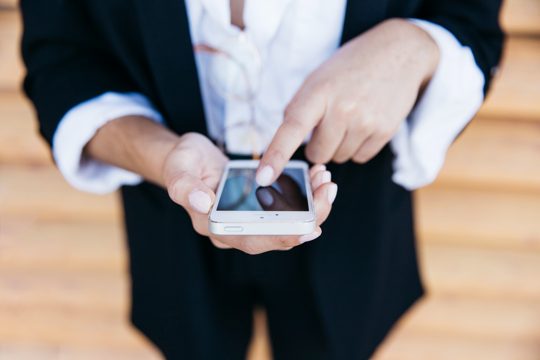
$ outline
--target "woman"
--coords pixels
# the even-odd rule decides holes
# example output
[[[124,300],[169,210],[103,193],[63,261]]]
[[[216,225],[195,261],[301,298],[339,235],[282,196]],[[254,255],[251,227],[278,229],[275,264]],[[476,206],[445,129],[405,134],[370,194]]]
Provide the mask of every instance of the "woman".
[[[24,24],[23,55],[28,71],[24,86],[38,113],[41,132],[51,145],[56,164],[73,187],[101,194],[121,187],[129,245],[132,286],[132,321],[170,359],[234,359],[243,357],[250,337],[253,306],[260,305],[266,309],[274,357],[281,359],[364,359],[370,356],[398,318],[422,293],[416,262],[410,191],[434,180],[448,148],[478,109],[501,54],[502,35],[498,22],[500,2],[488,0],[327,1],[285,0],[258,3],[240,0],[174,0],[54,1],[22,0]],[[228,158],[263,153],[256,181],[265,186],[277,178],[290,157],[312,161],[311,178],[319,228],[312,234],[302,237],[209,236],[206,216],[215,199],[215,187]]]

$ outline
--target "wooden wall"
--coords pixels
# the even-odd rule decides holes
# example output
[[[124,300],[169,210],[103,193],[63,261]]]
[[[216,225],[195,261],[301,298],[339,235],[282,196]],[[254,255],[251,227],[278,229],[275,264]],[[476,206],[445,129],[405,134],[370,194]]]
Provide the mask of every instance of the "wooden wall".
[[[475,120],[451,150],[446,166],[437,182],[416,194],[421,264],[429,294],[401,322],[377,354],[378,359],[540,359],[540,0],[506,0],[502,20],[509,34],[503,65],[487,102]],[[77,192],[67,186],[52,164],[45,146],[38,136],[32,111],[19,90],[23,72],[17,44],[22,28],[13,0],[0,0],[0,359],[159,359],[157,353],[129,326],[126,317],[128,303],[125,253],[117,195],[98,197]],[[251,354],[252,359],[266,359],[268,350],[264,329],[264,316],[257,316],[257,334]]]

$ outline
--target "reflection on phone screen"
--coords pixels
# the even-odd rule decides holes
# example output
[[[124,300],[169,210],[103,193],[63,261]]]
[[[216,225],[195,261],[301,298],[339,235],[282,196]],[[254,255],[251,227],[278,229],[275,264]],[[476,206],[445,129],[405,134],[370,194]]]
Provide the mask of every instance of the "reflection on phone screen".
[[[298,168],[286,168],[280,177],[271,185],[267,187],[261,187],[256,184],[255,179],[256,169],[250,169],[230,168],[227,177],[217,208],[218,211],[309,211],[306,193],[306,187],[303,170]]]

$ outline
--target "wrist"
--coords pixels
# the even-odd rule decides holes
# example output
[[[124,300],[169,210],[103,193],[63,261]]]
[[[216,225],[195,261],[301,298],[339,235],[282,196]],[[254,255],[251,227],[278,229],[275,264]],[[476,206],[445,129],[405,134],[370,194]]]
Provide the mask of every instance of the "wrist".
[[[162,187],[166,187],[165,179],[163,177],[163,171],[167,158],[181,140],[181,136],[174,133],[161,125],[147,119],[143,119],[146,121],[135,128],[131,134],[125,134],[131,138],[126,144],[132,161],[139,169],[139,173],[148,180]]]
[[[415,70],[419,80],[421,90],[427,85],[435,73],[440,59],[440,51],[436,42],[429,33],[419,26],[406,19],[397,18],[385,21],[385,25],[387,25],[396,36],[396,40],[400,47],[405,47],[401,50],[406,51],[410,63]]]
[[[431,35],[424,29],[414,24],[409,22],[411,25],[417,29],[419,33],[418,40],[423,45],[421,45],[424,50],[422,54],[425,60],[426,59],[424,76],[422,80],[421,88],[424,89],[433,77],[436,71],[440,61],[440,50],[438,45]]]
[[[97,160],[135,172],[150,181],[163,186],[162,173],[162,167],[168,153],[174,148],[180,137],[154,121],[140,116],[126,116],[111,121],[101,127],[85,148],[85,154]]]
[[[423,61],[423,73],[421,85],[421,89],[425,88],[436,72],[440,59],[440,50],[438,45],[436,42],[428,32],[419,26],[409,21],[406,21],[413,31],[418,35],[413,38],[416,44],[412,46],[413,52],[413,57],[415,52],[418,54]]]

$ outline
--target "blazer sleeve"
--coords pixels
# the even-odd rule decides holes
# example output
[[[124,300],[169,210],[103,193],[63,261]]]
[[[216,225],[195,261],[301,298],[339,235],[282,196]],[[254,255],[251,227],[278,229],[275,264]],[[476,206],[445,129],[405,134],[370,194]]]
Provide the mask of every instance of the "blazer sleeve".
[[[476,62],[483,74],[485,79],[484,93],[488,90],[491,78],[495,73],[501,57],[504,35],[499,23],[499,15],[502,0],[425,0],[422,6],[419,18],[439,25],[450,31],[462,45],[470,47],[473,53]]]
[[[41,133],[50,145],[59,122],[70,109],[83,102],[110,91],[121,92],[137,92],[136,88],[108,50],[105,41],[99,37],[99,33],[93,27],[82,1],[72,1],[22,0],[20,4],[24,27],[22,42],[22,54],[27,70],[24,82],[24,90],[34,105],[39,119]]]

